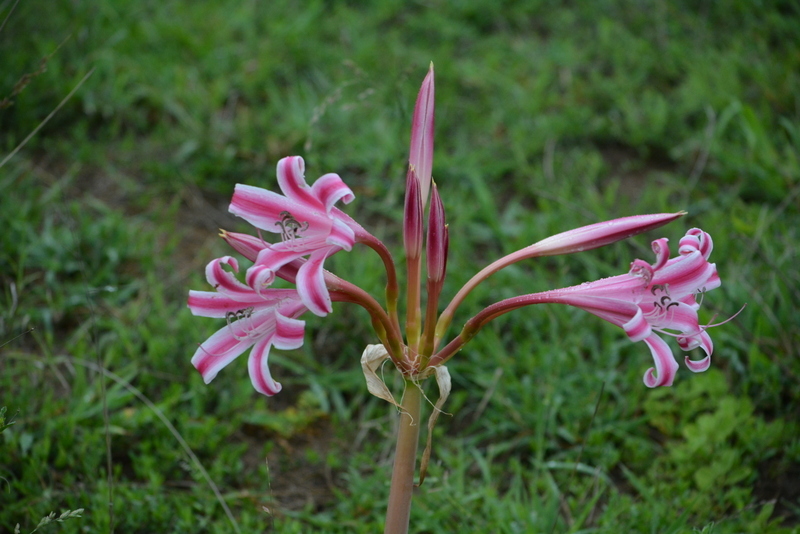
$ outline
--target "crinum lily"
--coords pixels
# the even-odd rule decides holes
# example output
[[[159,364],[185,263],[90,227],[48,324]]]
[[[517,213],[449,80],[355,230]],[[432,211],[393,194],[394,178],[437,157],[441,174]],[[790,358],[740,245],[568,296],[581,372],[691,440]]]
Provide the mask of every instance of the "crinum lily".
[[[302,345],[305,323],[297,318],[307,311],[296,289],[268,289],[259,291],[237,280],[233,273],[238,272],[238,262],[234,257],[226,256],[209,262],[206,271],[207,281],[215,288],[216,292],[190,291],[188,305],[194,315],[226,319],[227,324],[199,346],[191,360],[207,384],[214,379],[220,370],[252,346],[248,364],[251,381],[257,391],[268,396],[278,393],[282,386],[272,378],[268,365],[269,350],[273,346],[285,350],[297,348]],[[233,272],[223,269],[223,265],[229,266]]]
[[[684,216],[685,212],[636,215],[593,224],[548,237],[493,262],[474,275],[439,314],[439,300],[445,280],[449,239],[443,202],[433,178],[434,74],[432,65],[420,88],[413,114],[402,233],[407,271],[405,330],[401,326],[397,308],[400,295],[394,261],[386,246],[335,205],[352,202],[354,195],[337,174],[325,174],[309,187],[303,176],[305,165],[301,156],[284,157],[276,167],[281,194],[238,183],[229,210],[262,230],[278,234],[281,240],[269,244],[262,237],[223,231],[222,238],[252,263],[242,284],[223,264],[238,272],[237,260],[227,256],[209,263],[206,276],[217,292],[190,292],[189,306],[194,314],[227,319],[227,324],[200,346],[191,361],[208,381],[237,356],[252,346],[249,369],[254,388],[269,396],[279,391],[281,386],[272,380],[266,361],[270,346],[288,350],[302,345],[304,322],[298,319],[307,310],[321,317],[331,312],[333,301],[359,304],[369,312],[380,345],[370,345],[361,359],[370,392],[400,408],[400,421],[385,533],[407,533],[415,468],[422,394],[419,382],[435,375],[441,394],[428,425],[431,430],[451,385],[445,364],[489,321],[513,310],[534,304],[555,303],[576,306],[622,328],[632,341],[644,341],[651,350],[655,364],[643,377],[648,387],[672,385],[678,365],[662,335],[674,336],[683,350],[701,347],[706,356],[697,362],[686,357],[686,365],[695,373],[709,368],[713,345],[707,331],[708,327],[699,325],[697,296],[721,285],[715,266],[707,261],[713,245],[708,233],[693,228],[680,240],[678,257],[670,259],[666,238],[653,241],[656,262],[634,261],[629,273],[577,286],[518,296],[491,304],[468,321],[456,336],[446,343],[447,333],[460,305],[478,285],[506,266],[531,258],[584,252],[654,229]],[[387,271],[385,308],[368,293],[324,269],[324,260],[338,251],[350,251],[356,243],[363,243],[379,254]],[[399,403],[374,371],[388,358],[404,378],[405,392]],[[430,437],[420,466],[420,484],[424,478],[430,447]],[[273,289],[276,276],[295,285],[296,289]],[[425,268],[426,310],[421,309],[423,255]]]
[[[327,315],[331,310],[331,300],[323,279],[323,263],[326,258],[341,250],[351,250],[355,240],[355,231],[333,206],[340,200],[348,204],[354,199],[354,195],[337,174],[330,173],[322,176],[310,187],[305,183],[304,174],[305,165],[302,157],[294,156],[280,160],[277,167],[278,184],[284,195],[247,185],[237,183],[229,210],[234,214],[243,218],[261,230],[280,234],[282,241],[266,246],[259,254],[247,278],[252,278],[258,287],[268,287],[274,279],[275,272],[286,264],[299,258],[308,256],[308,260],[297,272],[297,287],[301,299],[310,311],[319,316]]]
[[[629,273],[571,287],[520,296],[504,300],[486,308],[468,322],[461,334],[431,360],[431,365],[439,365],[448,359],[487,322],[510,311],[535,304],[558,303],[578,307],[622,328],[632,341],[645,341],[652,353],[656,367],[648,369],[644,376],[644,383],[649,387],[672,385],[678,366],[668,345],[658,334],[674,336],[684,351],[699,347],[707,354],[702,360],[694,361],[687,356],[685,360],[687,367],[694,372],[701,372],[709,368],[713,345],[706,326],[699,325],[697,312],[700,306],[695,296],[719,287],[721,283],[714,264],[707,262],[713,246],[710,235],[699,229],[692,229],[680,240],[678,257],[670,259],[666,238],[651,242],[657,261],[652,265],[640,260],[633,261]]]

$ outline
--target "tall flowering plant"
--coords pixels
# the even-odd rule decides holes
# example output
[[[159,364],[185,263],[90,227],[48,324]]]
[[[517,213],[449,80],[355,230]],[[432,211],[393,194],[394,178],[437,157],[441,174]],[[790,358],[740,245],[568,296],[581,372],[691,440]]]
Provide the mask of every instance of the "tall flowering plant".
[[[676,256],[671,258],[667,238],[653,240],[654,263],[636,259],[624,274],[576,286],[517,296],[491,304],[466,322],[455,336],[447,336],[457,308],[476,286],[501,269],[524,259],[574,253],[597,248],[659,227],[683,216],[684,212],[638,215],[593,224],[554,235],[499,259],[477,272],[439,313],[439,299],[445,280],[449,240],[444,205],[432,176],[434,117],[434,74],[432,65],[422,84],[414,109],[402,231],[407,281],[405,289],[406,315],[402,324],[397,310],[401,296],[395,261],[385,245],[337,207],[354,201],[354,194],[337,174],[324,174],[310,185],[305,181],[305,163],[299,155],[283,158],[276,167],[280,193],[242,184],[236,186],[229,210],[258,228],[257,236],[222,231],[223,240],[251,263],[240,281],[238,260],[230,256],[215,259],[206,267],[206,278],[214,291],[190,291],[188,305],[194,315],[223,319],[226,323],[197,349],[191,361],[207,383],[237,357],[249,350],[248,370],[254,389],[268,397],[281,391],[281,385],[271,375],[268,364],[270,349],[296,349],[304,343],[304,316],[307,312],[322,317],[332,312],[332,301],[361,305],[369,312],[379,344],[368,346],[361,359],[369,391],[398,407],[400,422],[385,529],[385,533],[407,533],[418,445],[423,380],[434,376],[440,388],[440,398],[429,421],[428,445],[420,463],[420,483],[424,478],[430,451],[430,432],[451,387],[446,363],[492,319],[522,307],[547,303],[572,305],[622,328],[631,341],[644,341],[655,362],[643,375],[647,387],[671,386],[679,364],[662,336],[676,336],[679,347],[686,351],[699,347],[705,353],[701,360],[684,359],[687,367],[696,373],[708,369],[713,347],[708,328],[698,322],[699,295],[721,286],[715,265],[708,262],[713,245],[709,234],[697,228],[689,230],[679,243]],[[386,270],[385,305],[357,286],[325,270],[324,260],[340,251],[351,251],[357,243],[369,247],[381,257]],[[374,371],[388,358],[406,382],[402,399],[398,402]],[[272,286],[278,277],[294,286],[283,290]],[[276,240],[264,240],[261,231],[276,234]],[[424,315],[421,304],[423,287],[427,295]]]

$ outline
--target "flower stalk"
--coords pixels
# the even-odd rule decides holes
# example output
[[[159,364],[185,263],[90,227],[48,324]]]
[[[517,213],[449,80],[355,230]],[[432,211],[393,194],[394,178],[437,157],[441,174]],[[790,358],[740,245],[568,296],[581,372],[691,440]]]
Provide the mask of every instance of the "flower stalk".
[[[419,435],[422,393],[419,385],[408,379],[405,382],[405,393],[403,397],[400,418],[390,490],[390,495],[387,510],[384,534],[404,534],[408,532],[411,505],[414,483]]]

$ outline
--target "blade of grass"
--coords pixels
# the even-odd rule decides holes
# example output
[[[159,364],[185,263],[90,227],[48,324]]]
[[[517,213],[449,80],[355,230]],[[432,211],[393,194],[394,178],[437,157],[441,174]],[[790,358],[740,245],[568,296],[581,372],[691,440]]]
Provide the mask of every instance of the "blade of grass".
[[[39,130],[52,119],[52,118],[66,103],[88,79],[92,75],[95,70],[93,67],[65,97],[54,110],[50,112],[46,118],[10,153],[0,162],[0,169],[39,131]]]
[[[231,523],[235,533],[241,533],[240,528],[218,487],[184,438],[166,416],[162,410],[141,391],[124,378],[93,362],[70,356],[59,356],[48,361],[47,363],[70,363],[79,365],[107,377],[131,393],[153,412],[173,436],[198,470],[213,492]],[[10,356],[27,361],[40,361],[35,358],[25,355],[15,355]]]
[[[592,425],[596,417],[605,386],[605,381],[603,381],[598,395],[593,414],[586,431],[586,435],[581,444],[578,457],[576,461],[567,484],[567,488],[570,486],[578,469],[589,433],[590,433]],[[555,516],[550,530],[550,534],[554,533],[557,520],[557,516]]]
[[[15,340],[24,335],[29,333],[35,329],[36,328],[32,327],[26,331],[21,333],[7,341],[1,344],[0,343],[0,348],[1,348]]]
[[[2,25],[0,25],[0,33],[3,30],[8,20],[19,2],[19,0],[16,0],[14,4],[11,8],[3,21]]]

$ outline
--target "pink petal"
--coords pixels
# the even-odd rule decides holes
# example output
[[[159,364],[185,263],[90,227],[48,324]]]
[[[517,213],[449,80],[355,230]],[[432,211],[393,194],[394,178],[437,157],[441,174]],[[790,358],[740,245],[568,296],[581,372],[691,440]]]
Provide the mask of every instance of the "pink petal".
[[[336,251],[335,246],[327,250],[319,250],[312,253],[307,262],[299,269],[297,277],[297,290],[304,305],[314,314],[323,317],[332,311],[331,300],[329,292],[324,281],[324,275],[322,266],[324,261],[328,255]]]
[[[335,218],[343,222],[353,231],[356,240],[360,241],[366,241],[374,237],[369,233],[364,228],[348,215],[339,209],[334,207],[331,211],[331,215]]]
[[[355,197],[352,191],[342,180],[338,174],[330,173],[319,177],[311,188],[313,194],[325,207],[327,213],[330,214],[334,204],[340,200],[346,204],[350,203]]]
[[[240,299],[245,301],[251,299],[253,292],[251,288],[236,279],[233,273],[227,271],[222,268],[223,264],[229,265],[233,270],[234,273],[238,271],[238,263],[236,259],[230,256],[226,256],[214,260],[209,263],[206,268],[206,276],[207,280],[218,292],[223,293],[233,299]]]
[[[597,297],[603,297],[634,302],[638,302],[645,291],[647,283],[642,278],[628,274],[622,274],[566,288],[549,291],[544,293],[550,294],[590,296]],[[649,267],[649,264],[643,263]]]
[[[337,219],[333,219],[330,233],[326,240],[326,244],[335,246],[350,252],[355,241],[355,235],[352,228],[342,221]]]
[[[540,293],[539,303],[548,302],[565,304],[578,307],[611,323],[621,327],[632,322],[641,311],[637,305],[631,302],[611,298],[577,294],[558,294],[553,292]],[[638,332],[637,328],[632,325],[633,330]],[[531,299],[530,304],[537,303]]]
[[[277,272],[286,265],[297,260],[305,253],[301,251],[287,250],[277,244],[260,251],[254,265],[248,269],[246,279],[253,289],[259,288],[258,282],[262,283],[269,280],[271,275],[274,280],[274,273]],[[291,274],[291,268],[286,274]]]
[[[294,284],[296,280],[297,273],[300,267],[307,261],[303,258],[298,258],[284,265],[279,268],[276,274],[282,279]]]
[[[305,321],[283,316],[281,313],[276,313],[276,332],[273,341],[274,346],[279,349],[286,350],[296,349],[302,346],[304,341],[304,331]]]
[[[210,337],[207,341],[200,345],[190,361],[201,374],[206,384],[213,380],[220,370],[253,345],[254,339],[236,339],[230,327],[226,325]]]
[[[305,181],[304,174],[305,167],[303,158],[299,156],[292,156],[281,159],[278,163],[277,168],[277,175],[279,187],[286,197],[300,204],[318,209],[323,207],[310,188]]]
[[[656,262],[652,266],[653,271],[661,269],[668,261],[670,252],[667,238],[661,238],[651,242],[652,249],[656,255]]]
[[[217,318],[224,318],[228,312],[236,312],[248,307],[248,305],[258,305],[263,304],[264,299],[252,292],[252,296],[250,300],[243,299],[233,299],[225,295],[214,292],[209,292],[190,290],[189,294],[188,305],[193,315],[198,316]]]
[[[693,335],[699,333],[701,329],[698,324],[697,310],[690,305],[682,302],[672,301],[666,296],[661,296],[657,292],[655,296],[655,301],[647,301],[643,300],[640,305],[649,323],[655,328],[661,330],[669,330],[689,335]],[[653,306],[657,303],[661,307]]]
[[[242,184],[237,184],[228,210],[235,215],[241,217],[260,229],[275,233],[282,233],[282,224],[287,216],[304,227],[301,234],[303,238],[324,237],[329,231],[331,223],[321,204],[315,200],[310,203],[302,203],[265,189]]]
[[[249,286],[259,295],[275,281],[275,272],[271,269],[263,265],[256,264],[247,270],[246,277],[247,286]]]
[[[655,273],[652,282],[653,286],[659,285],[668,286],[669,292],[673,299],[679,300],[685,295],[695,293],[711,281],[716,271],[714,264],[709,264],[699,251],[697,250],[669,261],[664,267]]]
[[[671,386],[677,371],[678,366],[668,345],[658,335],[652,335],[644,340],[651,350],[652,355],[654,359],[655,367],[647,370],[643,380],[646,386],[652,388],[662,386]]]
[[[631,341],[637,342],[643,340],[652,334],[652,328],[649,322],[645,318],[642,310],[637,307],[637,311],[633,318],[622,326]]]
[[[713,351],[713,343],[706,331],[703,331],[695,336],[687,337],[678,337],[679,346],[684,350],[690,350],[699,346],[705,352],[706,356],[700,360],[691,360],[688,355],[685,358],[685,364],[692,372],[703,372],[709,368]]]
[[[282,387],[281,384],[273,380],[268,365],[268,358],[273,336],[270,335],[258,341],[251,351],[248,361],[248,369],[253,387],[259,392],[267,396],[272,396],[281,391]]]
[[[713,249],[713,242],[710,235],[698,228],[693,228],[687,232],[687,237],[688,235],[695,236],[699,241],[699,250],[707,260],[708,259]]]
[[[706,281],[704,285],[698,290],[704,292],[717,288],[721,286],[721,281],[719,276],[717,272],[715,264],[710,264],[713,269],[713,271]]]

